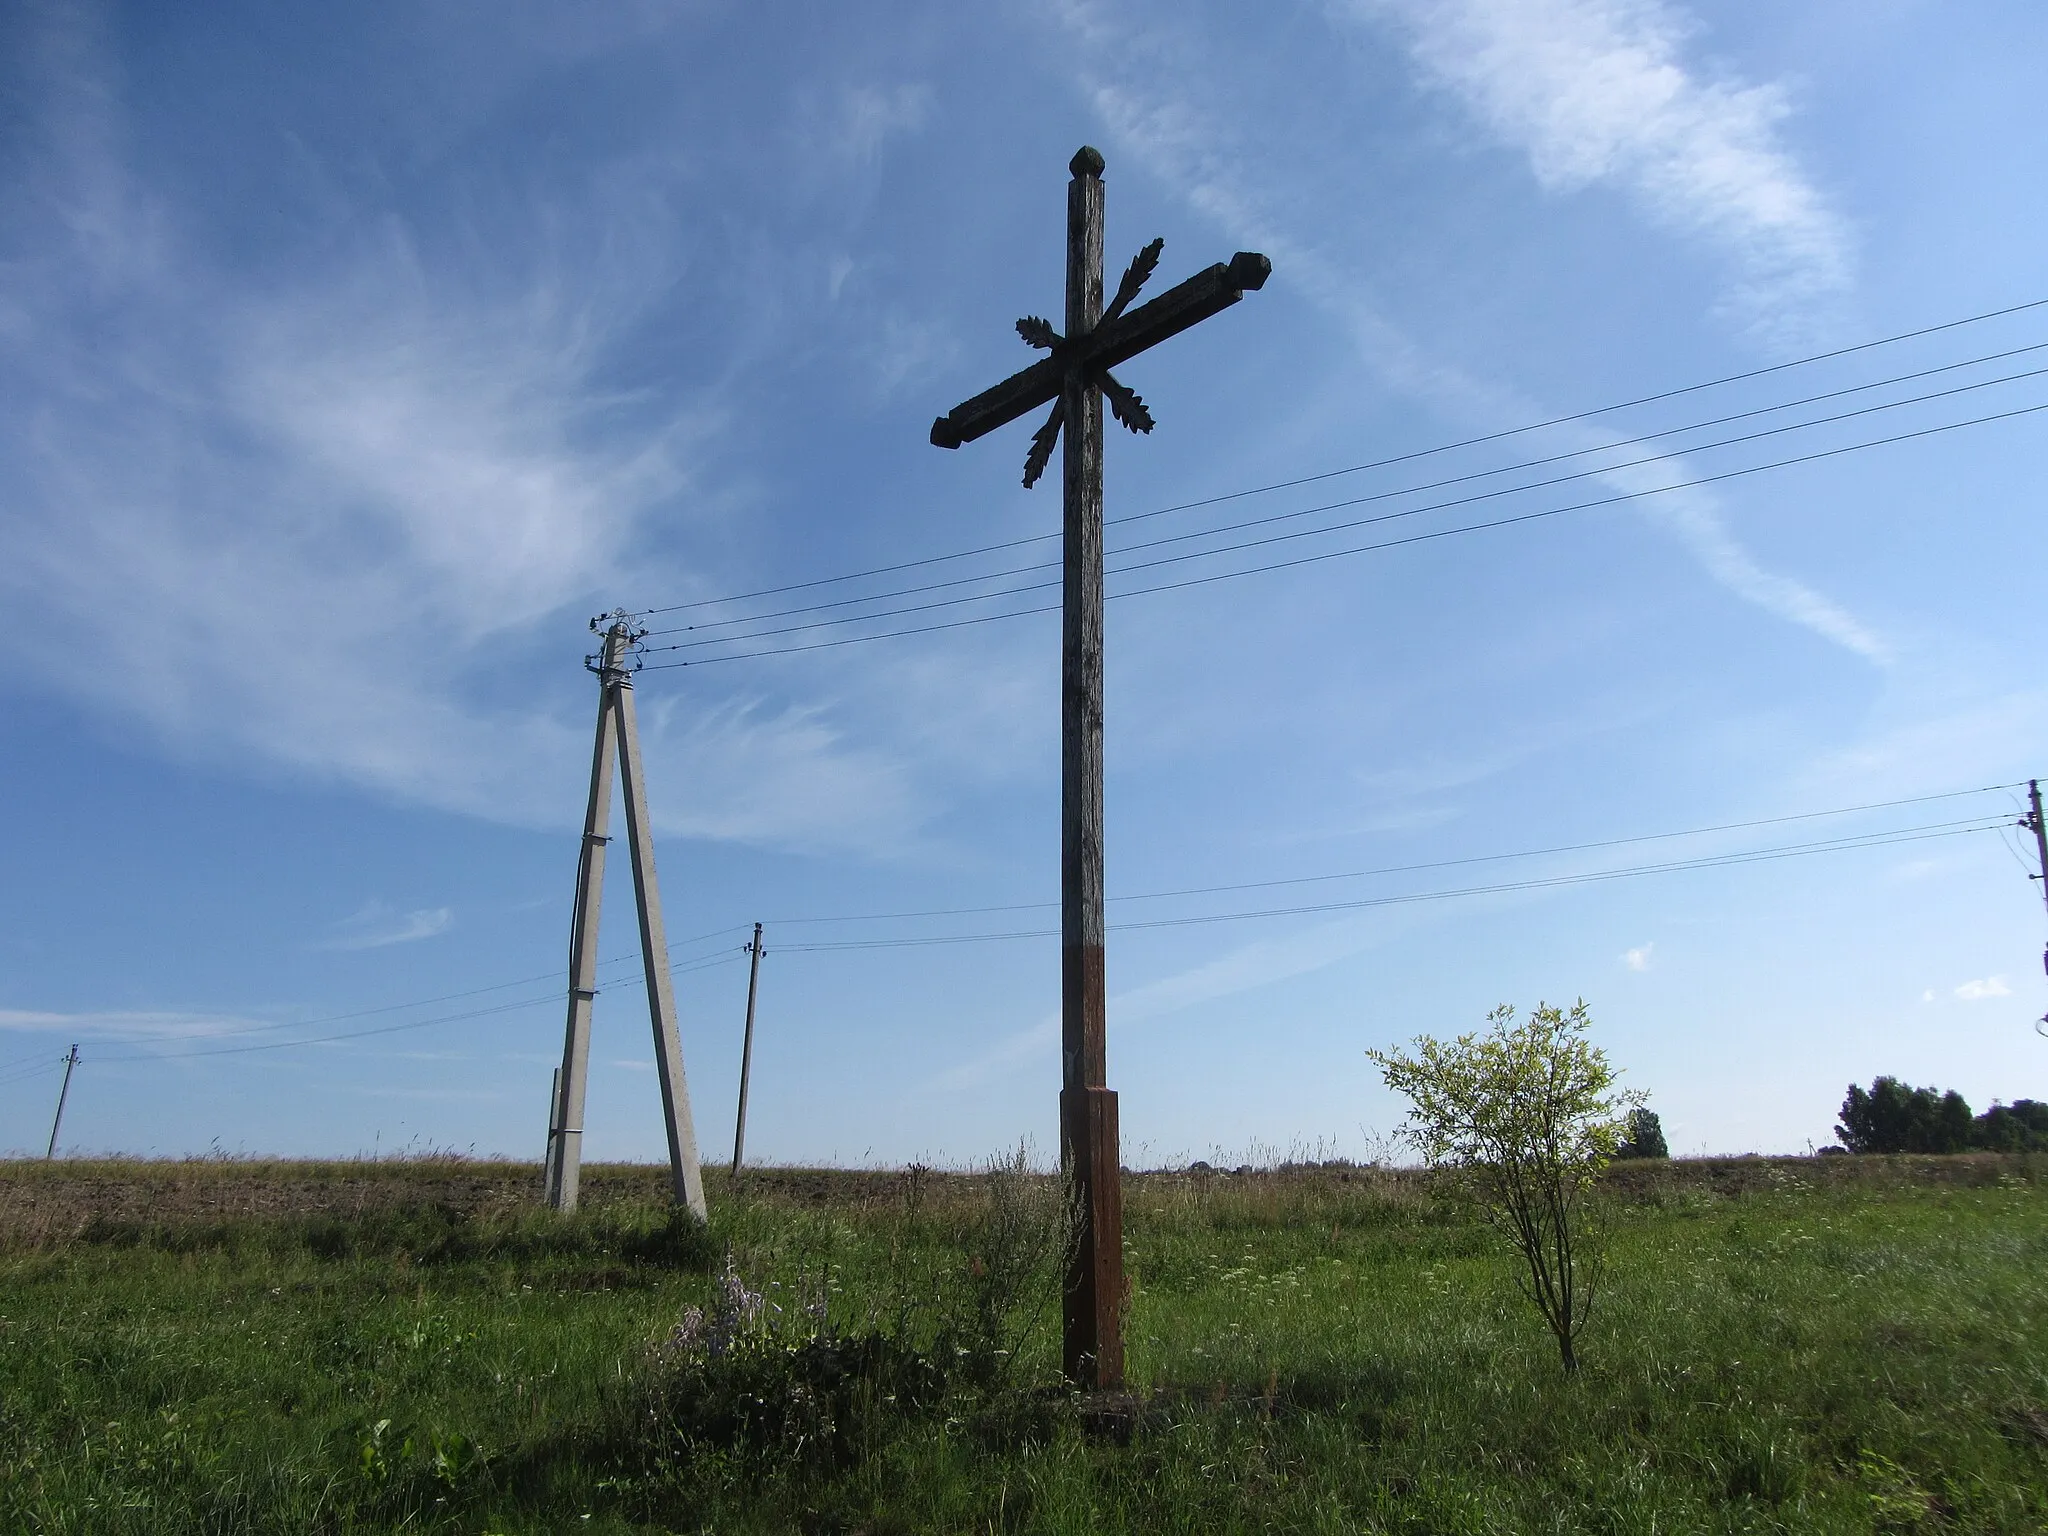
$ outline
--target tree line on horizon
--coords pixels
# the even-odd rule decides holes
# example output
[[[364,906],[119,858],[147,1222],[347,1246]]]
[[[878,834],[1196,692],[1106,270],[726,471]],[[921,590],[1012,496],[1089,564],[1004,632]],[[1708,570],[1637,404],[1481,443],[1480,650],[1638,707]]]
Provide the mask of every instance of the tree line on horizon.
[[[1913,1087],[1891,1076],[1878,1076],[1868,1090],[1852,1082],[1841,1109],[1835,1133],[1842,1146],[1825,1150],[1862,1154],[1903,1153],[1949,1154],[1970,1151],[2022,1152],[2048,1151],[2048,1102],[2019,1099],[2009,1105],[1997,1102],[1978,1115],[1958,1092]]]

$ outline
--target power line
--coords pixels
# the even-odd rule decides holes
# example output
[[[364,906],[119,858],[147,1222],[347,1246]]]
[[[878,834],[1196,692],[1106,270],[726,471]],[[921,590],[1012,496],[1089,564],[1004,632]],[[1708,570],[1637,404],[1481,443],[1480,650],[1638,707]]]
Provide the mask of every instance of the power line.
[[[98,1057],[101,1062],[161,1061],[172,1058],[259,1053],[399,1033],[548,1005],[557,1001],[552,997],[519,1000],[451,1014],[348,1032],[246,1045],[185,1051],[139,1052]],[[213,1039],[221,1035],[176,1037],[163,1040],[164,1045],[174,1045],[185,1039]]]
[[[1107,594],[1111,600],[1168,591],[1536,521],[1576,511],[1611,506],[1962,429],[2035,414],[2048,408],[2043,404],[1963,420],[1746,467],[1645,490],[1625,492],[1558,507],[1213,574]],[[648,665],[644,670],[661,670],[792,654],[946,630],[1059,611],[1058,603],[939,623],[779,647]],[[1350,530],[1460,503],[1448,502],[1435,506],[1407,510],[1302,533],[1278,535],[1237,545],[1122,567],[1113,575],[1258,547],[1301,537]],[[1019,595],[1057,585],[1043,582],[991,596]],[[749,637],[732,637],[735,643]]]
[[[1645,457],[1408,508],[1384,515],[1291,532],[1225,546],[1116,567],[1108,572],[1110,576],[1288,541],[1309,538],[1560,485],[1668,461],[1674,455],[1656,454]],[[873,613],[813,621],[785,627],[642,648],[650,654],[738,643],[785,634],[873,621],[1056,587],[1060,583],[1053,579],[989,593],[950,598]],[[1135,552],[1299,519],[1349,507],[1375,503],[1436,487],[1422,486],[1380,492],[1308,508],[1137,543],[1109,552],[1111,559]],[[1848,412],[1697,445],[1683,452],[1700,453],[1989,387],[2047,375],[2048,367]],[[934,583],[931,590],[1056,568],[1059,562],[1043,562],[953,583]],[[1435,483],[1442,487],[1484,477],[1496,472],[1488,471]],[[765,615],[727,623],[761,622],[777,615]],[[1584,456],[1571,453],[1558,459]]]
[[[1772,461],[1640,491],[1633,491],[1478,524],[1216,574],[1119,592],[1119,597],[1149,594],[1284,569],[1370,551],[1507,526],[1704,486],[1985,424],[2022,417],[2048,410],[2048,402]],[[1117,574],[1179,563],[1182,559],[1240,552],[1304,537],[1339,532],[1393,520],[1389,517],[1374,517],[1302,533],[1271,536],[1189,556],[1148,561],[1120,568]]]
[[[1333,882],[1393,874],[1412,873],[1602,849],[1766,827],[2009,791],[2025,781],[1705,826],[1571,844],[1361,870],[1125,894],[1109,897],[1112,902],[1146,901]],[[765,920],[776,927],[857,922],[887,921],[1055,909],[1058,901],[851,915],[776,918]]]
[[[1111,554],[1177,541],[1212,536],[1216,534],[1306,516],[1322,511],[1433,490],[1590,456],[1825,401],[2048,349],[2048,341],[1860,384],[1623,439],[1413,485],[1274,516],[1248,520],[1123,548]],[[879,602],[986,582],[1039,570],[1056,569],[1060,562],[1048,561],[970,576],[953,578],[861,596],[774,610],[764,613],[647,630],[645,635],[652,637],[717,629]],[[1951,393],[1959,393],[2038,376],[2047,370],[2030,371],[1877,406],[1863,410],[1773,429],[1780,433],[1846,419],[1850,416],[1924,402]],[[1111,523],[1129,523],[1158,517],[1174,511],[1240,498],[1254,493],[1239,492],[1205,501],[1107,520]],[[1696,453],[1753,439],[1743,435],[1716,443],[1700,444],[1673,452]],[[1011,541],[1007,548],[1059,540],[1058,532]],[[1625,463],[1589,470],[1574,479],[1632,466]],[[1353,471],[1337,471],[1286,484],[1293,485],[1308,483]],[[1541,485],[1561,483],[1553,480],[1535,483]],[[674,647],[653,647],[661,651]]]
[[[10,1086],[52,1074],[58,1070],[64,1063],[61,1058],[55,1061],[12,1071],[0,1076],[0,1086]]]
[[[1936,839],[1996,830],[2003,820],[1981,818],[1759,850],[1525,880],[1342,901],[1108,924],[1114,931],[1131,931],[1345,911],[1562,887],[1657,874],[1693,871]],[[885,939],[785,943],[777,947],[780,953],[813,953],[931,946],[1058,937],[1058,928],[975,934],[916,936]]]
[[[145,1053],[97,1057],[102,1062],[160,1061],[168,1059],[263,1052],[366,1038],[408,1031],[560,1003],[559,996],[550,996],[516,1001],[448,1015],[323,1036],[203,1050]],[[719,955],[673,970],[672,975],[685,975],[734,962],[738,955]],[[615,987],[645,984],[641,977],[624,977],[610,984]]]
[[[1189,510],[1443,454],[1781,372],[2048,306],[2047,297],[1915,329],[1753,370],[1749,370],[1600,407],[1307,476],[1212,496],[1110,521],[1119,522]],[[1018,547],[1058,535],[1042,535],[960,551],[732,595],[639,610],[644,615],[667,613],[808,589],[959,560]]]
[[[2033,309],[2048,306],[2048,299],[2041,299],[1778,364],[1641,397],[1599,409],[1578,412],[1527,425],[1331,471],[1171,506],[1149,515],[1153,516],[1211,505],[1488,443],[1606,414],[1780,372]]]
[[[1574,885],[1636,876],[1721,867],[2004,829],[2003,812],[1993,817],[1976,817],[1755,850],[1435,891],[1170,918],[1128,921],[1110,925],[1126,931],[1333,912]],[[1924,804],[2010,790],[2011,783],[1585,843],[1358,871],[1131,894],[1116,901],[1150,900],[1312,884],[1386,874],[1421,872],[1488,862],[1594,850]],[[428,1018],[330,1034],[250,1044],[95,1056],[95,1062],[111,1064],[274,1051],[379,1037],[557,1004],[560,996],[553,993]],[[823,941],[779,945],[782,952],[811,953],[985,942],[1057,936],[1056,928],[967,935],[931,935],[869,940]],[[916,912],[777,919],[783,925],[961,916],[1041,909],[1054,903],[932,909]],[[301,1028],[424,1004],[417,1001],[283,1026],[264,1026],[185,1039],[239,1038],[281,1027]],[[734,963],[745,950],[707,956],[671,970],[674,976],[687,975]],[[62,1063],[24,1063],[12,1072],[0,1072],[0,1087],[50,1074]],[[443,996],[446,1001],[477,996],[527,983],[511,982]],[[675,949],[738,930],[745,925],[732,925],[680,943]],[[628,974],[607,984],[614,987],[640,985],[642,977]],[[152,1037],[163,1046],[176,1046],[183,1040]],[[624,955],[609,965],[638,958]]]
[[[1248,918],[1306,914],[1447,898],[1454,895],[1489,894],[1583,884],[1635,876],[1716,868],[1958,836],[1996,829],[2004,822],[1980,817],[1884,833],[1864,834],[1772,849],[1745,851],[1562,876],[1536,878],[1450,892],[1438,892],[1264,909],[1253,912],[1198,915],[1122,924],[1127,930],[1198,925]]]
[[[428,998],[384,1005],[308,1019],[282,1021],[208,1033],[202,1038],[217,1039],[310,1028],[481,996],[518,987],[561,981],[561,972],[549,973]],[[672,961],[676,952],[717,937],[743,930],[740,926],[731,926],[672,943],[667,949]],[[97,1036],[103,1042],[128,1043],[165,1039],[162,1034],[130,1033]],[[601,961],[599,965],[607,967],[622,965],[641,959],[640,953],[635,951]],[[550,1001],[563,995],[558,990],[534,1001]]]

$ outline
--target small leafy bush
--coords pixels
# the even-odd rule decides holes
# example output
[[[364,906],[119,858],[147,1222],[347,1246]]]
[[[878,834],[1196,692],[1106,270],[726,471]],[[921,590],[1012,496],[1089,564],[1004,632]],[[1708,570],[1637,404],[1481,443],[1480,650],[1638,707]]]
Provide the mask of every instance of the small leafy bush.
[[[1389,1086],[1413,1102],[1405,1136],[1454,1191],[1473,1201],[1519,1253],[1518,1283],[1552,1331],[1566,1372],[1577,1370],[1576,1339],[1589,1318],[1600,1278],[1601,1230],[1589,1217],[1588,1195],[1622,1139],[1628,1111],[1641,1108],[1640,1095],[1620,1090],[1604,1051],[1589,1042],[1590,1011],[1582,999],[1570,1011],[1541,1003],[1519,1024],[1513,1006],[1503,1005],[1488,1015],[1489,1030],[1444,1041],[1421,1035],[1411,1052],[1367,1050]]]

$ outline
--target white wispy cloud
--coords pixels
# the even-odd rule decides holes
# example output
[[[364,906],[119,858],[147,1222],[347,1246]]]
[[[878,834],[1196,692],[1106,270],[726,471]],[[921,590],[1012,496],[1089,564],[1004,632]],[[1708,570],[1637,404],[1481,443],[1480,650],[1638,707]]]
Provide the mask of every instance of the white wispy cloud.
[[[1687,53],[1698,23],[1662,0],[1344,0],[1343,12],[1394,19],[1427,75],[1457,95],[1491,132],[1526,153],[1533,174],[1548,190],[1571,191],[1606,182],[1631,194],[1659,223],[1707,239],[1733,257],[1740,272],[1735,302],[1749,318],[1766,322],[1848,284],[1853,263],[1849,230],[1782,141],[1779,127],[1790,112],[1787,90],[1780,83],[1751,84],[1707,74]]]
[[[117,71],[85,8],[50,6],[30,19],[39,62],[19,107],[33,151],[12,159],[0,201],[33,257],[0,267],[0,492],[14,513],[0,522],[0,663],[27,677],[43,671],[52,635],[90,632],[96,661],[73,681],[90,707],[142,726],[171,751],[350,783],[406,801],[521,823],[562,824],[580,803],[590,709],[567,644],[562,671],[535,676],[525,654],[551,626],[567,640],[592,608],[675,581],[648,545],[653,518],[672,530],[729,510],[701,483],[700,464],[729,421],[713,390],[655,395],[618,384],[613,363],[690,262],[693,230],[665,147],[593,168],[573,207],[539,194],[510,247],[472,231],[420,231],[396,214],[331,194],[333,232],[307,260],[255,277],[222,259],[213,231],[190,227],[181,204],[134,173]],[[743,698],[693,718],[650,721],[645,744],[655,773],[692,791],[657,805],[663,830],[810,846],[885,846],[929,814],[898,754],[857,747],[818,710],[763,707]],[[863,156],[922,122],[929,93],[893,86],[837,100],[834,131]]]
[[[831,147],[839,154],[861,161],[872,161],[887,139],[923,128],[930,111],[933,98],[932,87],[917,82],[888,87],[869,85],[845,87],[839,95],[839,109],[831,138]]]
[[[1787,791],[1823,804],[1882,797],[1907,789],[1934,790],[1999,778],[2024,779],[2036,757],[2043,732],[2048,730],[2048,691],[2028,685],[2001,691],[1972,681],[1975,658],[1937,658],[1898,677],[1902,696],[1849,741],[1816,757]]]
[[[492,800],[526,812],[507,761],[574,750],[544,716],[466,706],[453,684],[485,645],[577,601],[610,573],[634,517],[678,484],[674,420],[625,437],[586,430],[603,408],[592,381],[607,304],[571,305],[545,270],[510,283],[425,262],[400,224],[370,222],[304,269],[264,283],[239,282],[182,229],[176,210],[127,170],[119,96],[86,28],[51,20],[37,129],[47,151],[5,191],[13,218],[38,232],[39,259],[0,272],[11,309],[28,318],[4,380],[18,402],[5,485],[19,512],[0,529],[2,580],[20,594],[0,641],[24,660],[43,650],[49,634],[90,623],[104,659],[85,686],[93,701],[195,751],[243,752],[448,805]]]
[[[1775,118],[1778,90],[1703,83],[1681,60],[1686,30],[1676,12],[1648,0],[1451,0],[1346,0],[1331,9],[1340,22],[1393,18],[1423,59],[1452,64],[1461,47],[1480,56],[1456,67],[1461,93],[1497,84],[1504,114],[1542,139],[1541,174],[1560,187],[1622,176],[1664,217],[1711,236],[1741,259],[1747,319],[1797,311],[1803,302],[1848,283],[1847,238],[1787,151],[1759,135]],[[1084,46],[1086,90],[1117,145],[1238,241],[1272,256],[1277,276],[1351,331],[1361,358],[1393,386],[1485,431],[1557,413],[1442,359],[1379,311],[1368,250],[1329,225],[1330,144],[1259,139],[1250,127],[1276,115],[1238,73],[1207,56],[1189,34],[1143,23],[1131,8],[1098,0],[1066,0],[1059,13],[1069,35]],[[1729,529],[1714,495],[1705,488],[1645,494],[1698,477],[1683,458],[1671,455],[1602,471],[1597,479],[1634,498],[1637,512],[1667,530],[1714,580],[1746,602],[1880,665],[1893,658],[1886,639],[1805,581],[1766,569]],[[1603,91],[1669,100],[1662,118],[1636,128],[1643,141],[1630,149],[1628,116],[1595,109]],[[1588,422],[1562,430],[1568,446],[1590,451],[1615,445],[1624,435]],[[1532,53],[1513,88],[1519,48]],[[1541,36],[1546,18],[1559,29],[1554,39]],[[1296,164],[1316,167],[1312,177],[1286,169]]]
[[[916,789],[892,754],[854,744],[826,711],[817,706],[778,704],[742,695],[690,712],[673,699],[662,701],[648,716],[680,781],[691,786],[689,801],[661,817],[664,828],[693,835],[741,841],[784,842],[867,850],[910,835],[922,817]]]
[[[1240,944],[1200,964],[1145,983],[1107,999],[1107,1022],[1113,1033],[1225,997],[1237,995],[1327,967],[1384,940],[1391,930],[1385,916],[1345,918],[1281,936]],[[1060,1040],[1061,1020],[1055,1012],[934,1078],[934,1086],[957,1090],[975,1085],[1022,1061],[1044,1057]]]
[[[1654,942],[1649,942],[1640,946],[1632,948],[1624,952],[1622,959],[1627,968],[1636,972],[1646,972],[1651,970],[1654,947]]]
[[[1842,606],[1799,579],[1767,570],[1731,532],[1713,496],[1698,487],[1643,496],[1639,504],[1642,514],[1672,533],[1716,581],[1740,598],[1769,613],[1808,630],[1876,665],[1891,663],[1894,649],[1885,639]],[[1630,494],[1655,491],[1693,477],[1683,458],[1673,457],[1602,472],[1601,478]],[[1582,433],[1588,445],[1612,441],[1615,434]]]
[[[324,949],[346,951],[373,949],[428,939],[446,932],[454,922],[452,908],[442,907],[399,912],[381,902],[373,901],[334,925],[334,932],[317,946]]]
[[[114,1037],[141,1040],[174,1040],[236,1033],[265,1026],[244,1017],[216,1013],[155,1010],[89,1010],[64,1012],[0,1008],[0,1029],[56,1033],[84,1038]]]
[[[1966,1001],[1974,1001],[2011,996],[2011,989],[2002,975],[1995,975],[1985,978],[1969,980],[1954,988],[1954,996]]]
[[[1355,954],[1379,941],[1388,930],[1386,924],[1369,918],[1351,918],[1325,923],[1300,931],[1243,943],[1201,964],[1130,990],[1109,1002],[1111,1020],[1122,1023],[1143,1022],[1325,968]]]

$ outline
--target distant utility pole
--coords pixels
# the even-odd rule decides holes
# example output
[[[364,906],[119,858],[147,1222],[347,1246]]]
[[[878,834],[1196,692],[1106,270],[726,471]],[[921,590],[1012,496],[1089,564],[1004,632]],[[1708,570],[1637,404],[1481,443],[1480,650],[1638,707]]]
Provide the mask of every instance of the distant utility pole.
[[[2034,832],[2036,838],[2040,872],[2035,878],[2042,881],[2044,902],[2048,902],[2048,821],[2044,821],[2041,791],[2037,780],[2030,780],[2028,785],[2030,808],[2029,813],[2021,819],[2020,825]],[[2044,948],[2043,961],[2044,973],[2048,973],[2048,948]],[[2041,1025],[2048,1026],[2048,1016],[2044,1016]]]
[[[65,1071],[46,1153],[46,1161],[53,1158],[73,1070],[78,1062],[78,1045],[74,1043],[64,1061]]]
[[[754,924],[754,938],[747,948],[751,956],[745,1022],[732,1172],[733,1185],[737,1188],[742,1165],[750,1075],[751,1049],[754,1033],[755,1010],[759,965],[762,952],[762,923]]]
[[[622,611],[591,620],[593,632],[608,618],[602,652],[585,660],[599,676],[600,692],[594,754],[572,918],[569,997],[563,1062],[550,1108],[546,1201],[556,1210],[572,1211],[577,1205],[592,1007],[596,991],[596,958],[614,754],[622,781],[646,986],[671,1162],[673,1200],[703,1220],[707,1213],[679,1038],[633,699],[630,653],[641,634]]]

